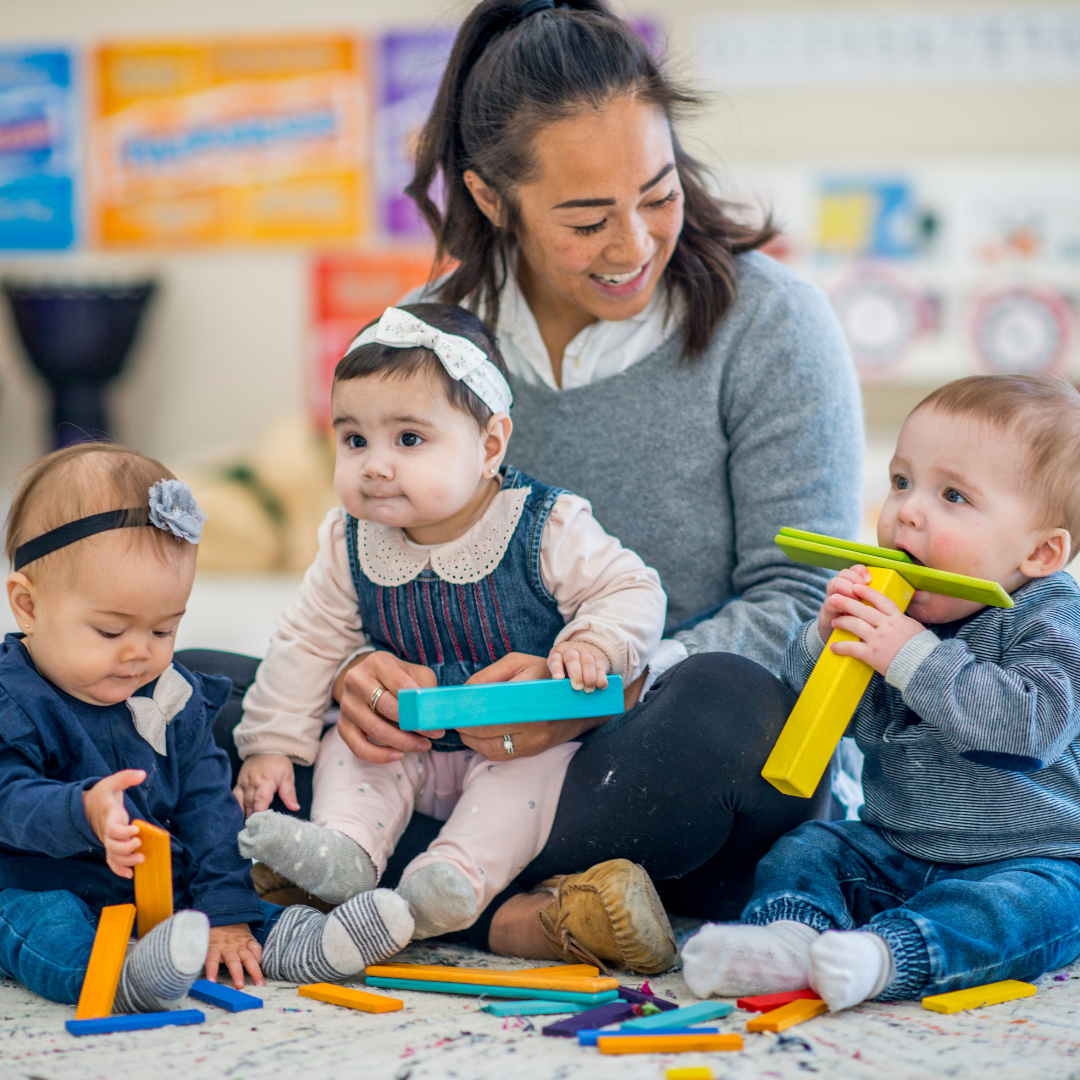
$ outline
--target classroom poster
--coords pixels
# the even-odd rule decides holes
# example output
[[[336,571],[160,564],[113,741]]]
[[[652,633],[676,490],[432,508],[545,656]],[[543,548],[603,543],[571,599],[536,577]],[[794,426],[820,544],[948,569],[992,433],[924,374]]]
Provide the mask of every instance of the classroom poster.
[[[330,394],[334,370],[349,344],[363,326],[399,301],[408,291],[428,281],[432,267],[432,252],[420,249],[331,254],[316,258],[312,265],[313,311],[311,361],[309,372],[309,402],[313,417],[319,426],[330,427]]]
[[[117,43],[101,47],[96,56],[98,91],[92,137],[92,224],[98,241],[105,246],[353,240],[366,229],[368,106],[365,48],[350,37],[333,35],[290,36]]]
[[[66,50],[56,49],[35,51],[0,51],[0,249],[65,249],[74,241],[74,178],[76,166],[76,115],[72,55]]]

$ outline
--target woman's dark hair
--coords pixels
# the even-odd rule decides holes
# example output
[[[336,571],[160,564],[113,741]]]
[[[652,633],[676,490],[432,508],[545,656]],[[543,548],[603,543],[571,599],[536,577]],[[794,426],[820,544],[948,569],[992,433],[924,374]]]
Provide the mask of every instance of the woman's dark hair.
[[[373,342],[353,348],[335,367],[334,383],[375,375],[398,378],[420,375],[433,379],[441,384],[452,406],[473,416],[482,430],[494,412],[463,382],[452,377],[435,354],[425,347],[401,348]],[[429,325],[446,333],[466,338],[482,350],[505,378],[509,375],[494,336],[478,316],[460,306],[444,303],[414,303],[400,306],[400,310],[410,313]],[[379,321],[373,319],[363,330]]]
[[[661,109],[670,122],[700,99],[671,82],[641,39],[600,0],[562,0],[559,6],[519,17],[520,0],[481,0],[460,28],[434,106],[419,139],[415,176],[406,189],[430,224],[437,242],[436,267],[448,256],[460,263],[439,289],[439,298],[450,303],[467,302],[495,326],[506,256],[519,222],[513,189],[536,175],[531,143],[539,129],[588,108],[600,108],[616,95],[630,94]],[[685,355],[698,357],[735,300],[736,285],[735,256],[760,247],[777,235],[769,219],[760,229],[738,223],[707,190],[704,167],[682,148],[672,130],[675,160],[684,195],[684,226],[665,272],[670,304],[677,289],[686,304]],[[471,168],[499,195],[507,213],[501,229],[493,225],[477,206],[464,181],[464,173]],[[441,170],[445,187],[445,211],[441,211],[429,194]]]

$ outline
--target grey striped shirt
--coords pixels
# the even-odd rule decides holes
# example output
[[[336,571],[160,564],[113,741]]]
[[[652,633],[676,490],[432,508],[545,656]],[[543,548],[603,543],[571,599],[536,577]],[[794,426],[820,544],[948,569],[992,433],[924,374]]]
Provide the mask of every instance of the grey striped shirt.
[[[1013,594],[1013,609],[987,608],[963,622],[923,632],[903,647],[885,677],[875,674],[848,730],[864,754],[862,820],[878,828],[891,845],[913,856],[936,862],[971,864],[1034,856],[1080,859],[1080,588],[1067,573],[1032,581]],[[783,658],[782,679],[795,690],[801,690],[823,648],[814,621],[806,624]]]

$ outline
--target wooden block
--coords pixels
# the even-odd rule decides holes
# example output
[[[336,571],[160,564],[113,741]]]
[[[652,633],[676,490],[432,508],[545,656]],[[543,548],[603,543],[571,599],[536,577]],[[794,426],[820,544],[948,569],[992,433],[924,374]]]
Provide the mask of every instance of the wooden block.
[[[453,966],[448,966],[385,962],[367,967],[367,973],[389,977],[395,977],[415,979],[422,977],[419,973],[427,973],[441,977],[449,970],[469,974],[490,974],[496,969]],[[574,965],[567,964],[548,967],[526,968],[495,972],[503,976],[526,979],[536,976],[566,976],[595,978],[600,976],[599,968],[586,964]],[[389,969],[394,969],[392,975]]]
[[[727,1002],[711,1001],[703,1001],[692,1005],[628,1021],[621,1025],[621,1031],[639,1031],[644,1032],[659,1031],[669,1028],[682,1028],[728,1016],[734,1011],[734,1006]]]
[[[398,693],[399,727],[405,731],[416,731],[469,728],[481,726],[620,715],[624,710],[622,678],[617,675],[609,675],[607,688],[590,692],[573,690],[569,679],[548,679],[476,685],[464,685],[402,690]]]
[[[262,999],[236,990],[232,987],[223,985],[204,979],[198,979],[189,990],[189,995],[205,1003],[210,1004],[234,1013],[263,1007]]]
[[[318,983],[298,986],[298,995],[336,1005],[370,1013],[383,1013],[400,1010],[405,1006],[402,1000],[384,996],[371,994],[329,983]]]
[[[76,1021],[107,1017],[111,1012],[136,914],[135,904],[123,904],[103,908],[99,920],[92,950],[76,1010]]]
[[[562,1037],[572,1037],[582,1030],[603,1028],[610,1024],[617,1023],[633,1016],[633,1004],[623,1000],[618,1000],[544,1027],[542,1031],[543,1036]]]
[[[550,990],[564,990],[576,993],[592,994],[618,990],[617,979],[608,977],[568,976],[550,972],[518,971],[507,972],[488,969],[464,969],[460,968],[416,965],[407,969],[403,966],[371,965],[366,970],[366,977],[402,978],[414,981],[431,981],[443,983],[464,983],[475,986],[509,986]]]
[[[578,993],[537,986],[504,986],[488,984],[476,984],[422,980],[412,980],[367,976],[367,985],[382,988],[508,998],[527,1000],[543,1000],[567,1002],[584,1006],[593,1006],[616,1000],[618,995],[616,989],[600,993]]]
[[[737,1006],[741,1009],[756,1012],[768,1012],[776,1009],[794,1000],[807,999],[817,999],[818,995],[815,991],[808,989],[795,991],[748,997],[738,999]]]
[[[638,1035],[618,1037],[602,1036],[597,1041],[598,1050],[605,1054],[670,1053],[693,1051],[727,1051],[743,1049],[743,1039],[739,1034],[660,1035]]]
[[[873,667],[851,656],[837,656],[830,648],[835,641],[857,641],[856,635],[834,629],[760,774],[782,793],[808,798],[813,795],[873,675]],[[871,586],[890,598],[904,611],[915,591],[894,569],[870,568]]]
[[[662,1011],[669,1011],[678,1008],[677,1003],[637,990],[621,986],[618,991],[620,998],[633,1004],[643,1005],[648,1004],[653,1006]]]
[[[941,1013],[949,1014],[990,1005],[998,1004],[1035,995],[1037,991],[1036,985],[1016,980],[1005,980],[989,984],[923,998],[922,1003],[924,1008]]]
[[[142,820],[135,819],[132,824],[138,827],[141,846],[138,851],[145,856],[145,861],[134,867],[135,898],[138,915],[138,935],[140,940],[157,925],[173,915],[173,890],[170,834],[165,830]]]
[[[633,1037],[643,1034],[650,1034],[646,1032],[598,1030],[591,1030],[587,1029],[577,1032],[579,1046],[597,1046],[597,1040],[602,1037]],[[719,1034],[719,1029],[712,1027],[696,1027],[692,1028],[679,1028],[666,1030],[661,1033],[667,1035],[680,1035],[689,1034],[693,1035],[714,1034]]]
[[[838,570],[858,564],[898,569],[914,588],[997,607],[1010,608],[1014,605],[1008,593],[996,582],[938,570],[916,564],[903,553],[796,530],[782,529],[774,540],[792,561]]]
[[[714,1080],[714,1075],[711,1069],[705,1065],[700,1067],[674,1068],[665,1070],[665,1080]]]
[[[481,1011],[500,1017],[519,1015],[529,1016],[536,1015],[566,1014],[581,1011],[580,1007],[568,1003],[537,1000],[512,1001],[490,1003],[481,1007]]]
[[[169,1026],[180,1026],[201,1023],[206,1019],[200,1010],[174,1010],[165,1012],[145,1013],[82,1020],[78,1019],[66,1021],[65,1026],[69,1033],[76,1036],[115,1033],[159,1028]]]
[[[747,1030],[754,1032],[771,1032],[778,1033],[798,1024],[805,1022],[827,1011],[828,1005],[821,999],[798,999],[755,1018],[747,1022]]]

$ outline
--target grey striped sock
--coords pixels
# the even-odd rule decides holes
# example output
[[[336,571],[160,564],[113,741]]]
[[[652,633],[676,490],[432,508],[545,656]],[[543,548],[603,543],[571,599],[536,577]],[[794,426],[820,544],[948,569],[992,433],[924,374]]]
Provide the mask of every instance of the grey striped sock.
[[[379,889],[356,896],[325,916],[310,907],[292,905],[283,912],[266,941],[262,959],[263,972],[269,978],[302,983],[340,980],[361,973],[367,965],[377,963],[397,953],[410,941],[414,926],[407,902],[391,890]]]
[[[114,1005],[116,1013],[135,1013],[167,1011],[185,997],[204,966],[209,944],[209,919],[200,911],[186,910],[177,913],[161,923],[139,942],[124,963]]]

